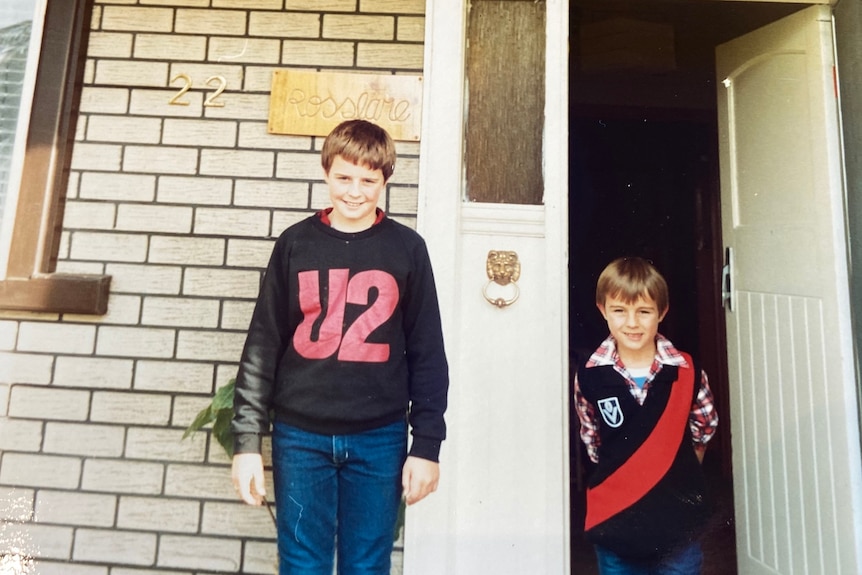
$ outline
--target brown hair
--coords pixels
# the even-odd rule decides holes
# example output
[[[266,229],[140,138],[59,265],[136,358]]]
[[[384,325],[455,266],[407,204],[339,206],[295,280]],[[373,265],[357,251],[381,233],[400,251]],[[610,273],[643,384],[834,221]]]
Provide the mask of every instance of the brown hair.
[[[333,129],[324,141],[321,156],[321,161],[324,171],[328,174],[335,157],[339,155],[344,159],[355,164],[365,166],[373,170],[379,169],[383,173],[384,179],[388,181],[394,170],[396,155],[394,142],[385,129],[365,120],[350,120],[341,123]]]
[[[606,298],[611,297],[618,298],[627,303],[634,303],[640,297],[647,295],[655,302],[660,313],[666,312],[669,306],[668,288],[665,279],[649,261],[639,257],[622,257],[613,261],[605,267],[598,280],[596,291],[596,304],[604,305]]]

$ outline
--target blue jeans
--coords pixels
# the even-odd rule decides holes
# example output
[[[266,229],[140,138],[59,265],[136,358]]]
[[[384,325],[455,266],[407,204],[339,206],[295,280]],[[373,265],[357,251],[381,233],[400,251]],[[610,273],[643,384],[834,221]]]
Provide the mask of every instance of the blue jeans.
[[[394,532],[401,496],[401,473],[407,450],[407,422],[400,422],[359,434],[334,436],[314,434],[277,422],[273,425],[273,470],[277,515],[279,575],[332,575],[337,544],[338,575],[389,575]]]
[[[695,542],[677,550],[657,563],[640,563],[628,561],[609,550],[597,545],[595,547],[600,575],[700,575],[703,561],[703,554],[699,543]]]

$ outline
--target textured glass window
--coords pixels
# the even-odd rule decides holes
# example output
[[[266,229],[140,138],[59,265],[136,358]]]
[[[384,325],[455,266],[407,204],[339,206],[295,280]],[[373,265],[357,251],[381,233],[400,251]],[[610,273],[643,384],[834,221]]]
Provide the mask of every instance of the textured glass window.
[[[18,121],[30,40],[30,35],[36,0],[3,0],[0,10],[0,223],[1,223],[8,193],[9,178]]]
[[[518,204],[542,204],[544,192],[542,165],[545,87],[545,38],[546,4],[540,0],[473,0],[470,4],[467,34],[468,43],[466,69],[467,82],[466,169],[467,201]]]

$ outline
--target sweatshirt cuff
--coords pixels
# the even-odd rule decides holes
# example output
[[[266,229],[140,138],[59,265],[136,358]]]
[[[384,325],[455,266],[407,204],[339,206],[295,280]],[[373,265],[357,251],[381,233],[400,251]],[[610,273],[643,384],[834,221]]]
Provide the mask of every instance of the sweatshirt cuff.
[[[252,433],[234,434],[234,454],[245,453],[261,453],[261,438],[260,434]]]
[[[410,450],[409,455],[439,463],[439,454],[442,441],[434,439],[414,435]]]

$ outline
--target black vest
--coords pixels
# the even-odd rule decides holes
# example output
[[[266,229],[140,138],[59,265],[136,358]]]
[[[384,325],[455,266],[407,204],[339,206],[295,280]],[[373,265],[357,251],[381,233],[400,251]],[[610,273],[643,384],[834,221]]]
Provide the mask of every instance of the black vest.
[[[690,370],[664,365],[652,383],[643,406],[633,397],[625,380],[612,366],[581,367],[577,375],[582,395],[594,406],[600,441],[597,467],[588,481],[586,538],[592,542],[607,548],[626,559],[652,561],[697,538],[709,514],[703,473],[693,448],[688,416],[699,387],[700,369],[688,358]],[[691,378],[687,389],[682,376]]]

